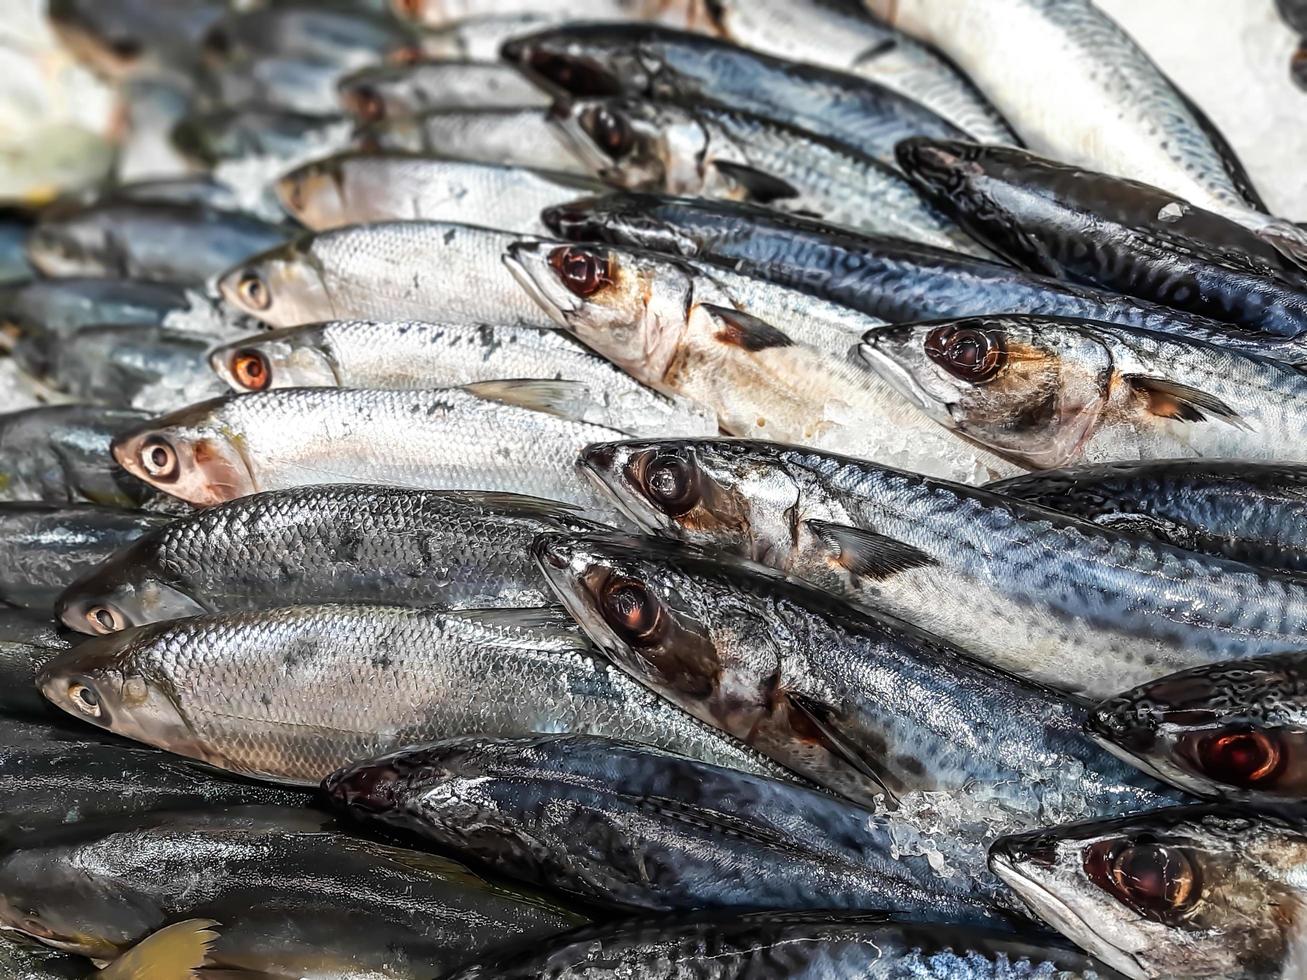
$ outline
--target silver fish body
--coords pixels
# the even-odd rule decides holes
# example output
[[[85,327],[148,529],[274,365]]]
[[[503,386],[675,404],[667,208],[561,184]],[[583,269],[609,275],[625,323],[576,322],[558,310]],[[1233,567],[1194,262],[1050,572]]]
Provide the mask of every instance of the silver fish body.
[[[569,140],[549,121],[547,108],[536,106],[520,107],[451,109],[434,111],[415,116],[386,119],[362,128],[356,144],[367,151],[401,151],[438,155],[477,162],[538,169],[589,177],[590,171],[577,156]]]
[[[327,115],[338,111],[337,83],[343,69],[333,61],[300,56],[267,55],[210,67],[201,75],[204,94],[214,107],[252,105],[301,113]]]
[[[338,115],[295,112],[287,109],[242,106],[235,108],[210,110],[188,116],[176,125],[170,135],[173,145],[187,159],[201,166],[208,167],[249,157],[269,157],[283,159],[301,159],[308,152],[331,153],[349,144],[352,127],[347,119]]]
[[[342,78],[338,84],[339,103],[363,123],[375,123],[385,119],[419,116],[429,112],[459,109],[471,109],[548,107],[550,99],[512,67],[492,62],[446,60],[442,58],[401,65],[370,66]]]
[[[422,25],[437,28],[477,17],[515,18],[532,17],[555,17],[563,13],[572,20],[621,21],[625,20],[652,21],[689,29],[701,24],[708,16],[704,0],[576,0],[562,13],[551,0],[431,0],[394,0],[393,5],[398,14]]]
[[[206,355],[215,338],[193,332],[148,325],[89,326],[76,331],[67,343],[57,348],[45,380],[78,400],[160,412],[181,402],[200,400],[221,393],[223,388],[208,369]]]
[[[548,11],[509,13],[480,13],[453,21],[438,27],[430,27],[425,31],[424,48],[429,57],[486,63],[499,62],[501,46],[508,40],[568,20],[568,12],[555,8]]]

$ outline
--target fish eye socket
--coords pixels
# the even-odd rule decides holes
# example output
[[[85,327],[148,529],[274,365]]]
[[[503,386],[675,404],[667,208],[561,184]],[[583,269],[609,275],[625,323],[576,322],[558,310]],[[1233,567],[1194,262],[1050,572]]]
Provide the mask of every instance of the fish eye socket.
[[[603,615],[611,628],[633,645],[654,644],[660,637],[663,618],[660,603],[643,583],[633,579],[613,579],[605,585],[601,599]]]
[[[262,311],[267,309],[271,303],[271,293],[263,279],[257,273],[249,272],[240,280],[237,288],[240,296],[253,309]]]
[[[85,618],[89,625],[97,632],[106,634],[119,631],[126,627],[123,617],[112,607],[105,605],[97,605],[86,609]]]
[[[99,717],[102,711],[98,695],[93,688],[80,681],[72,681],[68,687],[68,696],[71,703],[81,712],[91,717]]]
[[[353,90],[350,97],[355,115],[362,121],[368,123],[378,122],[384,119],[386,114],[385,101],[373,86],[361,85]]]
[[[603,288],[614,284],[607,259],[588,250],[574,247],[560,247],[551,252],[549,262],[562,282],[571,292],[581,297],[589,297]]]
[[[1214,733],[1206,732],[1186,736],[1179,747],[1180,752],[1204,775],[1222,784],[1249,789],[1273,785],[1284,770],[1288,754],[1278,734],[1245,728],[1237,728]]]
[[[645,468],[642,480],[646,496],[669,516],[678,517],[693,509],[701,501],[701,492],[696,468],[688,461],[676,456],[665,455],[654,458]]]
[[[620,160],[629,154],[634,146],[634,135],[624,115],[603,107],[590,111],[584,121],[587,129],[596,143],[608,157],[614,160]]]
[[[271,384],[271,367],[263,354],[254,349],[242,349],[235,352],[231,359],[230,366],[234,379],[244,388],[251,391],[262,391]]]
[[[984,383],[996,377],[1007,363],[1007,350],[1002,334],[997,331],[955,327],[951,325],[936,328],[927,335],[924,348],[928,357],[959,379],[976,384]]]
[[[1145,918],[1165,922],[1177,919],[1196,905],[1202,894],[1201,877],[1196,863],[1184,849],[1163,844],[1116,839],[1097,842],[1087,850],[1084,860],[1085,871],[1093,882]]]
[[[175,450],[166,439],[157,436],[147,439],[142,443],[138,456],[140,464],[147,474],[154,479],[162,481],[171,481],[176,479],[179,474],[179,461]]]

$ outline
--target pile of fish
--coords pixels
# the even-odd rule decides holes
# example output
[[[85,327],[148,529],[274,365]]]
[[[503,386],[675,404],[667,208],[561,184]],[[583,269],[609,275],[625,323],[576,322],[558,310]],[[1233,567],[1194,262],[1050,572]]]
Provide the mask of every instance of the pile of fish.
[[[259,0],[48,0],[48,21],[68,53],[112,90],[121,107],[120,152],[158,154],[158,178],[107,182],[3,212],[0,277],[0,976],[25,980],[414,980],[490,978],[1235,978],[1307,977],[1307,229],[1268,211],[1229,144],[1122,29],[1084,0]]]

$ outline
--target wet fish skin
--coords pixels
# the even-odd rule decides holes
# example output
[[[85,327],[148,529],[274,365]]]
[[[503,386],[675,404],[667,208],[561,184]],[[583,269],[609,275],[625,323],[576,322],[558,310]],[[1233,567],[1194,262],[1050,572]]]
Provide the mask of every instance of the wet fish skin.
[[[34,680],[41,667],[56,654],[69,646],[69,641],[56,631],[54,622],[49,615],[11,606],[0,606],[0,710],[7,719],[24,719],[47,720],[52,717],[48,704],[36,689]]]
[[[1307,829],[1300,811],[1285,809],[1257,813],[1231,806],[1203,805],[1171,808],[1122,818],[1059,826],[1002,839],[991,849],[990,866],[1030,907],[1076,943],[1128,977],[1217,976],[1240,980],[1264,980],[1296,973],[1298,939],[1293,920],[1266,914],[1267,909],[1295,909],[1302,903],[1301,872],[1307,857]],[[1154,881],[1163,895],[1148,888]]]
[[[540,533],[596,528],[569,506],[532,497],[480,492],[430,492],[389,487],[337,485],[273,491],[247,497],[184,517],[146,536],[68,588],[55,612],[69,628],[85,633],[97,633],[187,616],[266,609],[285,604],[376,601],[436,608],[533,607],[549,604],[552,596],[527,552],[530,542]]]
[[[715,561],[707,553],[624,537],[546,535],[533,548],[556,595],[603,653],[632,675],[699,718],[736,736],[800,774],[861,803],[892,807],[919,794],[945,793],[961,801],[983,801],[995,807],[1004,826],[1028,826],[1065,807],[1076,815],[1113,813],[1174,800],[1177,796],[1102,750],[1082,733],[1086,708],[1041,687],[971,660],[962,651],[899,620],[855,610],[831,595],[743,561]]]
[[[339,103],[349,113],[363,123],[375,123],[385,119],[420,116],[429,112],[455,109],[548,107],[550,99],[513,67],[490,62],[459,61],[441,58],[423,60],[409,64],[368,66],[340,79],[337,86]]]
[[[189,115],[174,127],[170,137],[173,145],[184,157],[198,165],[211,168],[223,162],[255,156],[295,158],[312,149],[328,154],[349,143],[352,127],[347,119],[338,115],[313,114],[252,106],[241,106],[236,108],[209,110]]]
[[[893,145],[912,135],[965,138],[962,130],[919,103],[866,78],[775,58],[711,38],[645,25],[569,24],[506,41],[500,54],[547,88],[576,96],[627,95],[658,99],[669,97],[688,101],[711,100],[842,142],[893,166]]]
[[[330,60],[305,56],[285,56],[270,53],[222,64],[205,66],[200,78],[204,104],[219,109],[225,106],[255,105],[305,114],[330,115],[339,110],[336,85],[342,73],[342,67]]]
[[[357,820],[417,835],[492,865],[515,877],[611,907],[656,911],[714,908],[876,908],[917,913],[925,918],[996,924],[1006,918],[979,890],[935,875],[921,857],[890,858],[885,822],[866,811],[813,790],[610,739],[572,735],[539,735],[515,739],[464,737],[418,747],[345,768],[323,782],[333,804]]]
[[[638,525],[694,544],[751,558],[879,611],[900,617],[968,651],[973,656],[1052,687],[1099,699],[1186,667],[1297,648],[1307,613],[1307,588],[1299,578],[1155,543],[1001,495],[853,459],[769,443],[728,440],[633,440],[587,449],[582,462]]]
[[[1016,314],[972,317],[872,329],[859,348],[860,357],[898,391],[941,424],[1029,468],[1045,469],[1098,462],[1199,457],[1302,462],[1302,428],[1307,419],[1307,379],[1295,365],[1212,343],[1114,324]]]
[[[556,8],[549,11],[514,14],[489,14],[464,18],[440,27],[427,27],[424,31],[424,51],[428,57],[485,63],[499,62],[501,46],[508,40],[570,20],[567,11]]]
[[[438,28],[478,17],[554,17],[564,14],[568,20],[587,21],[652,21],[689,29],[701,24],[710,16],[703,0],[574,0],[564,12],[548,0],[447,0],[392,0],[392,8],[397,15],[424,26]]]
[[[539,169],[589,178],[591,172],[577,157],[568,140],[550,121],[546,107],[532,105],[527,107],[479,108],[437,110],[410,117],[389,118],[363,127],[355,141],[355,147],[368,152],[396,151],[429,154],[497,165]]]
[[[145,324],[84,327],[75,332],[68,343],[57,348],[46,381],[80,401],[159,411],[183,401],[197,400],[221,393],[224,387],[209,373],[206,355],[216,337]]]
[[[1058,278],[1117,291],[1262,333],[1295,337],[1307,330],[1307,281],[1302,270],[1242,225],[1145,184],[1079,169],[1012,148],[919,139],[899,144],[899,164],[932,199],[974,236],[1018,266]]]
[[[248,255],[268,249],[287,238],[285,229],[246,215],[192,206],[163,203],[127,202],[120,204],[110,202],[43,217],[28,239],[29,259],[44,275],[117,276],[155,281],[201,283]]]
[[[25,940],[15,941],[7,937],[0,937],[0,967],[11,980],[85,980],[95,969],[84,959],[55,951],[34,942]]]
[[[467,384],[504,378],[551,378],[583,383],[595,403],[586,420],[642,434],[716,433],[716,416],[685,400],[670,398],[644,386],[602,357],[597,356],[560,331],[527,327],[411,322],[335,321],[271,331],[212,350],[211,367],[235,392],[298,387],[334,387],[416,389]]]
[[[931,207],[896,170],[850,147],[765,118],[710,103],[653,102],[629,98],[575,99],[553,114],[576,144],[580,155],[608,182],[628,190],[751,201],[759,204],[821,217],[828,222],[975,254],[988,254],[976,242]]]
[[[596,656],[562,609],[444,611],[384,605],[331,604],[205,616],[138,627],[87,640],[48,663],[36,681],[50,702],[77,718],[122,735],[256,779],[310,787],[355,760],[470,731],[497,736],[523,736],[538,732],[569,732],[624,738],[744,771],[789,779],[785,770],[713,728],[695,720]]]
[[[1136,463],[1112,463],[1035,473],[990,484],[988,490],[1082,518],[1116,530],[1183,548],[1281,571],[1307,572],[1307,467],[1289,464],[1212,460],[1167,460]]]
[[[421,52],[421,37],[408,27],[393,18],[349,6],[307,3],[279,3],[230,13],[210,27],[203,38],[204,57],[210,65],[234,64],[265,56],[306,58],[334,64],[341,70],[349,70],[382,60],[402,60]]]
[[[143,0],[49,0],[47,11],[51,24],[65,46],[85,64],[102,77],[119,82],[138,77],[175,77],[194,68],[194,51],[205,32],[225,11],[225,5],[217,0],[190,0],[162,5]]]
[[[355,224],[384,221],[425,220],[468,223],[526,234],[549,234],[539,219],[542,210],[596,191],[601,185],[565,174],[407,154],[351,152],[304,164],[282,177],[276,184],[279,200],[290,215],[311,230],[320,231]]]
[[[556,932],[585,920],[541,899],[530,898],[483,880],[453,861],[348,836],[323,815],[310,810],[260,806],[226,807],[200,812],[156,812],[105,818],[27,837],[0,859],[0,920],[55,946],[110,959],[166,922],[195,916],[222,921],[221,935],[210,951],[210,967],[272,975],[385,976],[403,980],[426,980],[511,937],[527,939]]]
[[[552,321],[523,293],[499,260],[504,250],[518,235],[453,223],[426,221],[394,221],[340,228],[303,236],[240,262],[219,277],[218,288],[228,303],[277,328],[340,319],[385,319],[444,320],[552,328]]]
[[[529,950],[509,951],[451,974],[446,980],[536,980],[545,976],[559,980],[650,980],[673,977],[677,980],[734,980],[783,976],[797,980],[818,980],[847,971],[849,975],[904,980],[922,974],[954,980],[993,980],[1045,976],[1059,980],[1108,980],[1112,973],[1078,952],[1055,945],[1038,945],[993,930],[921,926],[877,913],[772,913],[729,915],[698,914],[588,927]]]
[[[89,505],[61,505],[0,502],[0,601],[48,612],[64,588],[120,548],[130,543],[146,531],[167,523],[169,519],[162,515]]]

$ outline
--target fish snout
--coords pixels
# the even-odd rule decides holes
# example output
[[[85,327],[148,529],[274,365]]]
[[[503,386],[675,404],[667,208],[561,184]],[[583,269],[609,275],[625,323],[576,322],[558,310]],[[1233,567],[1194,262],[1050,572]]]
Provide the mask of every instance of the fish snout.
[[[1013,871],[1021,867],[1033,865],[1047,870],[1055,867],[1057,863],[1058,838],[1052,834],[1044,832],[1014,835],[997,838],[989,849],[989,866],[997,874],[1001,868]]]

